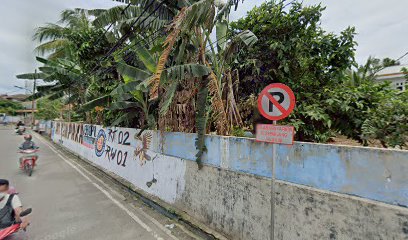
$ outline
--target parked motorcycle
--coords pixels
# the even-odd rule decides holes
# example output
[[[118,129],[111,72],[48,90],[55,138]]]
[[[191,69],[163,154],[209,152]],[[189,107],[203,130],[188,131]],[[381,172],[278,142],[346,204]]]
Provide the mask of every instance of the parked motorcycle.
[[[20,159],[20,169],[24,170],[28,175],[29,176],[31,176],[33,172],[33,170],[36,165],[36,161],[38,160],[38,155],[35,153],[39,152],[38,147],[37,149],[33,149],[21,150],[18,152],[22,154],[22,155]]]
[[[21,222],[12,222],[14,223],[10,223],[10,226],[2,229],[0,229],[0,240],[2,240],[13,234],[18,232],[20,229]],[[20,217],[24,217],[28,215],[32,212],[32,209],[30,208],[28,209],[27,209],[22,212],[21,211]]]

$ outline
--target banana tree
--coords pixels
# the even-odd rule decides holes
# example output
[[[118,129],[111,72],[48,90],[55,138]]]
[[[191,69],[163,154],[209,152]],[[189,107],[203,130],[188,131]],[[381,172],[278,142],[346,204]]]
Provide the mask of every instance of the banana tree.
[[[82,93],[84,92],[86,86],[86,82],[82,81],[85,77],[85,75],[78,67],[75,63],[65,59],[51,60],[37,57],[37,60],[45,65],[39,68],[39,73],[28,73],[15,76],[20,79],[32,80],[33,79],[41,79],[47,84],[37,87],[37,92],[29,98],[34,99],[38,99],[44,97],[46,97],[51,100],[62,98],[64,99],[66,104],[71,104],[77,106],[79,106],[85,102],[85,100]]]
[[[194,103],[193,113],[195,111],[195,130],[198,135],[196,141],[196,145],[198,152],[196,156],[198,164],[201,168],[201,158],[206,150],[204,142],[204,137],[207,130],[207,123],[210,110],[209,103],[212,102],[212,106],[215,116],[217,129],[219,134],[228,134],[228,122],[225,105],[222,99],[222,90],[220,80],[220,74],[215,73],[211,68],[215,68],[219,73],[225,69],[217,67],[219,59],[207,57],[206,48],[211,43],[210,36],[218,22],[224,23],[232,6],[237,6],[238,1],[229,1],[224,5],[216,5],[213,0],[201,0],[199,1],[185,1],[182,7],[167,28],[168,35],[163,45],[164,49],[160,57],[154,74],[149,81],[151,99],[155,99],[161,96],[165,96],[161,103],[162,109],[172,104],[176,92],[177,93],[183,92],[187,100]],[[162,79],[163,73],[171,66],[185,65],[188,64],[194,64],[198,67],[204,69],[205,67],[209,70],[193,76],[183,75],[184,85],[180,86],[180,79]],[[167,111],[161,111],[163,116]]]
[[[239,81],[239,76],[235,70],[233,70],[234,56],[245,47],[250,47],[258,41],[257,37],[252,32],[248,30],[238,33],[228,33],[228,24],[226,20],[217,23],[216,27],[217,31],[217,46],[216,51],[212,43],[210,43],[211,49],[209,52],[208,56],[213,65],[214,73],[216,81],[211,82],[210,88],[210,92],[212,96],[212,105],[218,107],[214,110],[216,114],[214,118],[214,123],[220,123],[219,119],[222,118],[227,122],[226,127],[227,134],[235,126],[241,127],[243,124],[236,101],[236,94]],[[219,125],[216,129],[220,129]]]

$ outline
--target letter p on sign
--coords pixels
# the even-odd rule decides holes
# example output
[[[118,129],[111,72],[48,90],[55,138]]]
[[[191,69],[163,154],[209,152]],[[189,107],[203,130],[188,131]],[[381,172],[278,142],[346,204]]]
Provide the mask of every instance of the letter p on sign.
[[[261,93],[258,99],[258,108],[261,114],[267,119],[277,121],[286,118],[293,110],[295,106],[295,97],[293,91],[289,87],[285,85],[280,83],[271,84],[266,87]]]

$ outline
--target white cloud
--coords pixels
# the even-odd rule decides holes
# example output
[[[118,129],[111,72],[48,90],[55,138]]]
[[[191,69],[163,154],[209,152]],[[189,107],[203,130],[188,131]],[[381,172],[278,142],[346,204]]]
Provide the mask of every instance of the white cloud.
[[[304,4],[316,4],[320,2],[327,8],[323,15],[322,24],[327,31],[337,33],[349,26],[355,26],[358,33],[356,39],[359,44],[357,51],[357,60],[362,64],[369,56],[397,58],[407,51],[408,47],[405,43],[408,38],[408,19],[405,12],[408,7],[408,1],[404,0],[340,0],[304,0]],[[0,28],[0,92],[14,91],[13,85],[23,84],[22,80],[16,80],[15,75],[20,73],[31,72],[36,67],[34,49],[36,44],[32,40],[34,29],[48,22],[54,22],[58,20],[60,12],[67,8],[107,8],[118,4],[110,0],[2,0],[2,5],[0,9],[0,20],[2,24]],[[245,15],[247,11],[256,5],[260,5],[265,0],[245,0],[236,12],[232,12],[231,20],[235,20]]]
[[[358,34],[355,39],[359,44],[357,48],[356,58],[359,63],[364,63],[369,56],[375,56],[380,58],[389,57],[396,59],[408,51],[408,45],[406,45],[408,38],[408,19],[405,12],[408,8],[408,1],[404,0],[343,0],[304,0],[305,5],[320,4],[327,7],[323,14],[322,21],[323,28],[329,32],[333,32],[338,33],[349,26],[355,26]],[[236,19],[242,16],[255,5],[259,6],[264,0],[245,0],[238,11],[232,13],[232,19]],[[403,62],[408,62],[408,57],[403,60]]]
[[[86,8],[90,9],[97,8],[109,8],[118,4],[110,0],[89,0],[85,1],[81,0],[2,0],[0,11],[0,21],[2,24],[0,27],[0,93],[15,91],[14,85],[24,85],[24,81],[15,79],[15,75],[22,73],[31,72],[38,66],[35,60],[35,56],[34,50],[36,43],[32,41],[32,37],[36,28],[43,25],[48,22],[54,22],[58,21],[60,12],[68,8]]]

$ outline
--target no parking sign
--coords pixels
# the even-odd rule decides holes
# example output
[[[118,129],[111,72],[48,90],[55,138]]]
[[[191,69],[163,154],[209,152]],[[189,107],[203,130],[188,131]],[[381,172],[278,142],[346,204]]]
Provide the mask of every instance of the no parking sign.
[[[258,107],[261,114],[266,118],[274,121],[274,124],[258,124],[256,131],[256,141],[275,143],[282,144],[293,144],[294,130],[293,126],[280,126],[276,125],[276,121],[283,119],[290,115],[293,110],[295,106],[295,97],[293,91],[287,86],[283,84],[279,83],[275,83],[267,86],[260,94],[258,100]]]
[[[275,233],[275,192],[274,188],[275,176],[275,163],[277,156],[277,149],[276,144],[293,144],[294,128],[291,126],[280,126],[276,125],[276,121],[286,118],[293,110],[295,106],[295,97],[293,91],[286,85],[279,83],[275,83],[267,86],[260,94],[258,100],[258,108],[261,114],[266,118],[273,121],[273,124],[258,124],[256,130],[256,140],[262,142],[277,143],[272,145],[272,159],[271,170],[272,174],[271,179],[271,224],[270,239],[274,239]]]
[[[283,84],[279,83],[269,85],[263,90],[259,96],[258,101],[258,108],[261,114],[267,119],[277,121],[286,118],[293,110],[295,106],[295,97],[293,91],[287,86]]]

